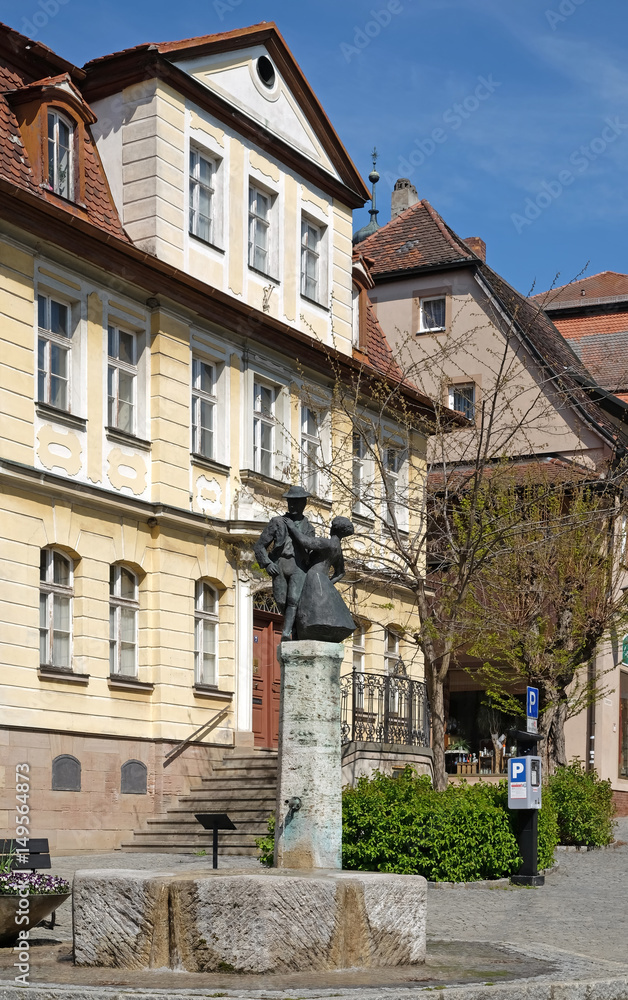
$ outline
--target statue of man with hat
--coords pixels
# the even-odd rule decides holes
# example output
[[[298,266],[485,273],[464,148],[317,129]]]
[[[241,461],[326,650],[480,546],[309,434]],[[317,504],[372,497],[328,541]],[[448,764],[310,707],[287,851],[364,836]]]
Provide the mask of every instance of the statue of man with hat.
[[[283,495],[288,507],[287,514],[273,517],[263,530],[254,550],[258,564],[268,572],[272,579],[273,595],[278,606],[284,617],[282,640],[291,640],[298,604],[303,589],[309,562],[309,556],[301,546],[295,546],[286,525],[288,518],[298,532],[307,537],[315,537],[315,529],[304,514],[307,501],[311,495],[302,487],[293,485]]]

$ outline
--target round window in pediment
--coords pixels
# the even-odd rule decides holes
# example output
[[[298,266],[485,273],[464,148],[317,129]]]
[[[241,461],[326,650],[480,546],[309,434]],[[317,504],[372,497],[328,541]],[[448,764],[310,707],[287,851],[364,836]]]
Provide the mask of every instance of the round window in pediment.
[[[258,75],[262,83],[269,89],[273,89],[276,79],[276,75],[274,67],[270,59],[266,56],[263,55],[258,58],[256,65]]]

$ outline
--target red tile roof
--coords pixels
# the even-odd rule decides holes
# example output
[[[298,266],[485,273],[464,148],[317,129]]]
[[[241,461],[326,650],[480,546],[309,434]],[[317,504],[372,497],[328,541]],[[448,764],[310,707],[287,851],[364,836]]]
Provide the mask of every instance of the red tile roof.
[[[369,361],[378,372],[386,377],[398,382],[403,381],[403,373],[396,361],[385,334],[378,321],[370,301],[367,298],[366,313],[366,353]]]
[[[557,317],[552,321],[565,338],[570,341],[576,341],[591,335],[611,334],[628,330],[628,311],[621,311],[598,315],[581,315]],[[577,350],[575,343],[573,348]]]
[[[587,305],[587,299],[613,297],[620,296],[628,298],[628,274],[611,271],[605,271],[598,274],[578,279],[565,285],[557,287],[533,296],[534,300],[541,302],[545,306],[557,306],[567,301],[582,300],[583,305]]]
[[[599,385],[608,391],[616,393],[628,391],[628,327],[622,331],[613,333],[594,334],[573,341],[574,348],[589,371],[596,379]]]
[[[373,260],[371,272],[374,277],[436,264],[467,261],[471,262],[479,259],[463,241],[453,233],[427,200],[423,199],[408,208],[359,244],[359,251]]]
[[[245,39],[249,35],[262,31],[273,29],[278,32],[276,24],[271,21],[264,21],[247,27],[224,32],[220,32],[192,37],[187,39],[164,42],[148,42],[113,52],[94,59],[85,64],[86,69],[130,53],[141,52],[153,50],[162,54],[171,53],[218,43],[223,41]]]
[[[76,98],[83,102],[80,94],[66,73],[34,81],[29,79],[16,67],[0,62],[0,178],[43,199],[48,199],[52,196],[36,184],[26,149],[22,142],[18,122],[7,98],[12,94],[44,85],[53,86],[61,82],[69,83]],[[129,242],[118,215],[100,158],[87,125],[84,134],[85,202],[84,210],[58,198],[58,205],[66,210],[69,215],[85,213],[91,223],[113,236]]]
[[[544,311],[540,301],[527,298],[513,288],[470,249],[468,245],[450,228],[425,199],[410,207],[359,244],[359,251],[373,260],[371,272],[377,284],[402,273],[420,273],[424,267],[472,265],[487,287],[489,293],[519,330],[522,340],[545,371],[543,377],[552,380],[558,390],[567,393],[570,400],[608,438],[617,438],[617,426],[600,404],[584,386],[591,387],[595,381],[571,346],[563,337]]]

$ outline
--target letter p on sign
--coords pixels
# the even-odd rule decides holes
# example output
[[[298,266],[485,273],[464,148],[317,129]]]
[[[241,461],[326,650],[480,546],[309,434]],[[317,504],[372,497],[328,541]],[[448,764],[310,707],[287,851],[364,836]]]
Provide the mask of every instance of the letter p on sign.
[[[527,710],[526,714],[528,718],[538,719],[539,701],[539,692],[538,688],[527,686]]]
[[[511,764],[511,780],[516,781],[522,779],[525,773],[525,763],[521,761],[515,760]]]

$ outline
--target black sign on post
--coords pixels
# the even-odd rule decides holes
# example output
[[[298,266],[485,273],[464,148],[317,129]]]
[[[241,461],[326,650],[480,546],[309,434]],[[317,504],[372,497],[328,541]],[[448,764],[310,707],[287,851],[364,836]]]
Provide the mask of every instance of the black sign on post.
[[[195,817],[204,828],[213,831],[213,868],[217,870],[218,864],[218,829],[227,829],[236,830],[235,826],[227,814],[195,814]]]

